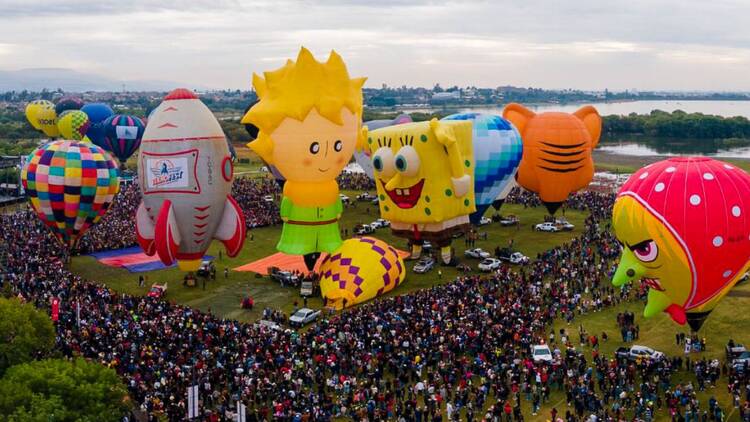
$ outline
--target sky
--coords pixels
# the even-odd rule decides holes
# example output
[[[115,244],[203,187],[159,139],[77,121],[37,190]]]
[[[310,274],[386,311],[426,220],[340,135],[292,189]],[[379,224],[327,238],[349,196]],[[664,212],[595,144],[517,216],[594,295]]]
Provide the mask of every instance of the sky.
[[[67,68],[123,80],[164,80],[215,88],[249,89],[252,73],[277,69],[304,45],[323,61],[332,48],[342,55],[352,76],[368,76],[367,86],[461,86],[493,87],[507,85],[562,89],[750,91],[750,2],[746,0],[556,0],[480,1],[400,0],[233,0],[0,0],[0,71],[33,68]]]

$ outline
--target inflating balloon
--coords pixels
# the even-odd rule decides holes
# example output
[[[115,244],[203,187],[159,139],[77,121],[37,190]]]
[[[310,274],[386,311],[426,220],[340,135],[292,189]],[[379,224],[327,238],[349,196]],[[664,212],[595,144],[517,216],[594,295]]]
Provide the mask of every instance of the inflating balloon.
[[[369,132],[366,145],[372,157],[381,216],[391,221],[391,228],[394,235],[410,239],[412,258],[421,255],[421,246],[425,240],[440,247],[444,264],[452,260],[451,241],[454,235],[465,232],[469,227],[469,215],[476,211],[473,179],[475,163],[472,148],[472,121],[443,121],[434,120],[386,127]]]
[[[503,117],[511,121],[521,133],[523,144],[523,156],[517,174],[517,182],[523,188],[538,194],[550,213],[554,214],[571,193],[584,188],[592,181],[594,170],[592,151],[598,143],[601,131],[601,118],[594,107],[586,106],[571,114],[559,112],[548,112],[537,114],[519,104],[511,103],[504,108]]]
[[[58,120],[57,126],[61,136],[66,139],[79,141],[84,138],[89,128],[90,124],[87,114],[79,110],[67,110]]]
[[[523,148],[519,132],[509,121],[499,116],[474,113],[463,113],[447,116],[442,120],[467,120],[473,122],[473,148],[475,165],[474,174],[474,187],[476,206],[476,212],[471,214],[470,221],[474,224],[478,224],[486,211],[500,195],[506,187],[512,183],[521,160]]]
[[[304,255],[307,268],[312,270],[320,252],[333,252],[342,244],[338,222],[343,209],[336,178],[348,163],[361,136],[362,90],[365,78],[350,79],[344,61],[333,51],[326,63],[318,62],[307,49],[302,48],[296,61],[289,60],[286,65],[275,71],[265,73],[263,78],[254,74],[253,84],[260,101],[252,106],[242,120],[243,124],[252,124],[260,130],[257,139],[248,144],[265,162],[276,167],[286,180],[280,210],[284,223],[277,250],[293,255]]]
[[[749,269],[750,253],[750,176],[735,166],[704,157],[674,158],[646,166],[631,176],[618,193],[613,212],[613,227],[624,248],[613,282],[617,286],[640,279],[649,289],[644,316],[649,317],[664,311],[678,324],[689,323],[693,330],[698,330],[708,315],[721,299]]]
[[[136,212],[136,234],[139,243],[147,255],[157,255],[166,266],[176,262],[182,271],[197,271],[204,255],[214,238],[224,243],[228,256],[237,256],[245,240],[246,228],[244,214],[230,194],[233,178],[233,168],[224,132],[212,112],[188,89],[176,89],[167,95],[151,116],[151,123],[146,130],[138,159],[138,176],[143,199]],[[128,116],[114,116],[113,124],[123,123],[124,127],[117,136],[128,140],[132,137],[121,132],[141,130],[128,121]]]
[[[48,143],[32,152],[21,174],[23,186],[36,213],[45,225],[49,227],[60,241],[70,248],[74,248],[79,238],[105,214],[119,188],[119,182],[117,166],[107,153],[94,144],[64,140],[59,140]]]
[[[86,113],[90,121],[90,125],[86,135],[89,139],[97,145],[102,145],[104,140],[104,121],[108,118],[115,114],[109,105],[102,103],[87,103],[79,110]]]
[[[71,110],[80,110],[84,105],[83,100],[77,97],[71,96],[65,96],[58,100],[55,106],[55,110],[57,115],[61,115],[64,111]]]
[[[104,123],[104,139],[100,146],[109,151],[124,165],[127,160],[139,147],[146,127],[138,117],[126,115],[115,115],[106,119]]]
[[[327,306],[338,309],[358,304],[374,298],[394,289],[404,281],[406,274],[404,263],[397,250],[381,240],[369,237],[347,239],[337,251],[322,260],[319,270],[321,277],[320,283],[321,293]]]
[[[407,123],[412,123],[412,117],[405,113],[399,115],[393,119],[373,120],[365,122],[364,125],[370,130],[374,130],[389,126]],[[371,158],[369,154],[369,149],[365,148],[355,150],[354,155],[355,160],[365,173],[371,180],[374,180],[374,171]]]

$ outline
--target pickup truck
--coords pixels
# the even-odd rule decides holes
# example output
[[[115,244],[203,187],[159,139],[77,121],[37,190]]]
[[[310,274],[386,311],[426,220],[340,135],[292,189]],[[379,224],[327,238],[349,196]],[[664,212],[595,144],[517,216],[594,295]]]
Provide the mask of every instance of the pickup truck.
[[[156,283],[154,283],[151,287],[147,295],[147,296],[152,298],[159,299],[163,297],[166,293],[167,289],[167,283],[160,285]]]
[[[743,353],[747,351],[744,345],[730,341],[726,346],[725,350],[726,354],[726,358],[728,362],[730,362],[739,357]]]
[[[318,310],[314,310],[307,308],[301,308],[294,313],[289,319],[290,325],[294,327],[301,327],[316,320],[322,311]]]
[[[519,224],[520,221],[518,217],[514,215],[509,215],[501,217],[500,218],[499,223],[500,221],[501,226],[511,226]]]
[[[639,359],[646,359],[654,361],[659,361],[664,359],[664,354],[648,347],[644,346],[635,345],[629,348],[623,347],[618,348],[615,353],[618,358],[626,359],[631,361],[635,361]]]

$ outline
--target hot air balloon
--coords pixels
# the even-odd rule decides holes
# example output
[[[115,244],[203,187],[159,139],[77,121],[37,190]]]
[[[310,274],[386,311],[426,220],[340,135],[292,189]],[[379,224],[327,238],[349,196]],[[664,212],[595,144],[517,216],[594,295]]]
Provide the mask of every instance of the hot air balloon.
[[[266,168],[271,174],[274,179],[280,188],[283,190],[285,179],[284,177],[275,166],[271,165],[261,158],[261,161]],[[258,136],[259,131],[258,127],[251,123],[247,122],[243,124],[249,136],[251,141],[254,141]],[[244,112],[246,115],[253,106],[258,103],[258,99],[246,107]]]
[[[59,131],[57,127],[57,115],[54,104],[52,102],[45,100],[37,100],[27,104],[26,112],[26,116],[32,126],[38,130],[42,131],[47,136],[51,138],[59,136]]]
[[[497,211],[499,211],[507,197],[513,189],[518,186],[517,182],[514,179],[509,181],[509,183],[505,186],[492,203],[492,207]]]
[[[117,166],[107,153],[93,144],[66,140],[59,140],[48,143],[31,153],[21,173],[22,184],[36,213],[45,225],[49,227],[57,238],[69,248],[74,248],[79,238],[105,214],[119,188],[119,182]]]
[[[475,166],[474,175],[474,187],[476,207],[476,212],[471,214],[470,221],[477,225],[486,211],[500,195],[506,187],[512,183],[521,160],[523,148],[519,132],[509,121],[499,116],[476,113],[462,113],[446,116],[443,120],[467,120],[473,122],[473,146]]]
[[[329,307],[340,309],[367,301],[390,291],[399,285],[404,281],[406,274],[404,263],[397,250],[381,240],[369,237],[347,239],[338,250],[323,259],[319,268],[321,276],[320,285],[322,296]]]
[[[613,210],[613,227],[624,248],[613,282],[617,286],[640,279],[649,289],[644,316],[649,317],[663,311],[679,324],[689,323],[692,329],[697,331],[713,308],[747,271],[750,260],[750,175],[735,166],[704,157],[682,157],[665,160],[647,166],[632,175],[619,191]]]
[[[86,135],[91,141],[97,145],[102,146],[104,143],[104,123],[106,119],[114,115],[113,110],[107,104],[101,103],[87,103],[79,110],[86,113],[90,121],[90,125]]]
[[[168,94],[153,113],[138,156],[138,176],[143,199],[136,212],[136,234],[140,245],[148,256],[156,254],[165,265],[171,265],[175,260],[182,271],[197,271],[204,255],[214,238],[222,241],[229,256],[234,257],[239,253],[245,240],[246,226],[243,212],[230,194],[233,177],[233,169],[224,133],[214,115],[193,92],[186,89],[177,89]],[[126,121],[128,116],[112,116]],[[128,124],[126,130],[138,129]],[[130,139],[121,132],[118,137]]]
[[[90,125],[90,122],[87,114],[79,110],[68,110],[59,118],[57,123],[58,129],[62,137],[69,140],[75,140],[80,141],[85,137]]]
[[[412,258],[417,258],[421,253],[422,244],[426,241],[441,248],[442,263],[450,263],[453,257],[450,245],[454,235],[466,232],[469,227],[469,215],[476,211],[473,179],[474,171],[472,121],[450,120],[435,120],[411,123],[381,128],[368,133],[367,146],[372,157],[381,217],[390,220],[392,233],[396,236],[407,238],[410,242]]]
[[[55,105],[55,110],[57,115],[61,115],[64,111],[71,110],[80,110],[84,105],[83,100],[77,97],[71,96],[66,96],[59,99]]]
[[[503,117],[511,121],[520,132],[523,142],[523,155],[516,178],[519,185],[525,189],[537,193],[550,213],[554,214],[571,193],[584,188],[592,181],[594,170],[592,151],[597,145],[601,131],[601,118],[594,107],[586,106],[571,114],[559,112],[548,112],[537,114],[519,104],[511,103],[504,108]]]
[[[127,160],[139,147],[146,127],[138,117],[126,115],[113,115],[105,120],[104,125],[104,138],[103,142],[100,146],[114,155],[123,167]]]
[[[413,121],[410,115],[403,113],[392,119],[373,120],[365,122],[364,125],[370,130],[380,129],[384,127],[407,123],[411,123]],[[369,150],[367,148],[363,148],[355,151],[354,156],[355,160],[371,180],[374,180],[374,170],[372,164],[372,160],[369,154]]]
[[[287,61],[286,65],[275,71],[265,73],[265,78],[254,75],[253,84],[261,101],[252,106],[242,120],[243,124],[251,123],[259,128],[258,139],[248,144],[265,162],[276,167],[286,180],[279,212],[284,223],[277,249],[290,255],[304,255],[307,268],[312,270],[321,252],[334,252],[342,243],[338,222],[343,210],[336,178],[349,162],[356,147],[361,140],[362,87],[366,78],[350,78],[342,58],[333,51],[326,62],[318,62],[309,50],[302,47],[296,61]]]

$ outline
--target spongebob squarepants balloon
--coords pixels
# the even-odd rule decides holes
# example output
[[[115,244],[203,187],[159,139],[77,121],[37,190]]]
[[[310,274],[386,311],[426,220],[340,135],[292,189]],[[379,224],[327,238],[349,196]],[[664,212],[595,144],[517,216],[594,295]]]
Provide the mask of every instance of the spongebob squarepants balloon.
[[[410,239],[412,257],[417,258],[421,252],[421,245],[426,241],[441,248],[441,257],[444,263],[450,262],[452,255],[450,244],[454,234],[466,231],[469,226],[469,215],[476,210],[473,180],[474,168],[472,142],[472,122],[468,120],[439,121],[434,120],[387,127],[369,132],[367,142],[373,164],[381,216],[391,221],[392,232],[397,236]]]
[[[332,52],[325,63],[318,62],[307,49],[302,48],[295,62],[290,60],[280,69],[264,73],[264,77],[253,75],[253,84],[260,101],[253,106],[242,119],[242,123],[255,125],[259,130],[257,139],[247,145],[266,162],[275,167],[286,180],[284,185],[280,213],[284,223],[277,249],[282,252],[295,255],[304,255],[307,267],[312,270],[320,252],[334,252],[342,243],[338,222],[343,209],[336,179],[344,167],[348,164],[361,137],[362,89],[365,78],[350,78],[344,62],[337,53]]]
[[[503,117],[511,121],[521,134],[523,145],[523,154],[516,178],[519,185],[525,189],[537,193],[550,213],[554,214],[571,193],[584,188],[592,181],[594,170],[592,152],[598,143],[601,132],[602,120],[595,108],[591,106],[585,106],[571,114],[559,112],[548,112],[537,114],[519,104],[511,103],[506,106],[503,112]]]
[[[613,227],[624,248],[613,282],[617,286],[640,279],[649,288],[645,316],[650,317],[664,311],[678,324],[689,323],[693,330],[698,330],[708,315],[721,299],[748,270],[750,255],[750,176],[735,166],[704,157],[671,158],[646,166],[631,176],[618,193],[613,212]]]

